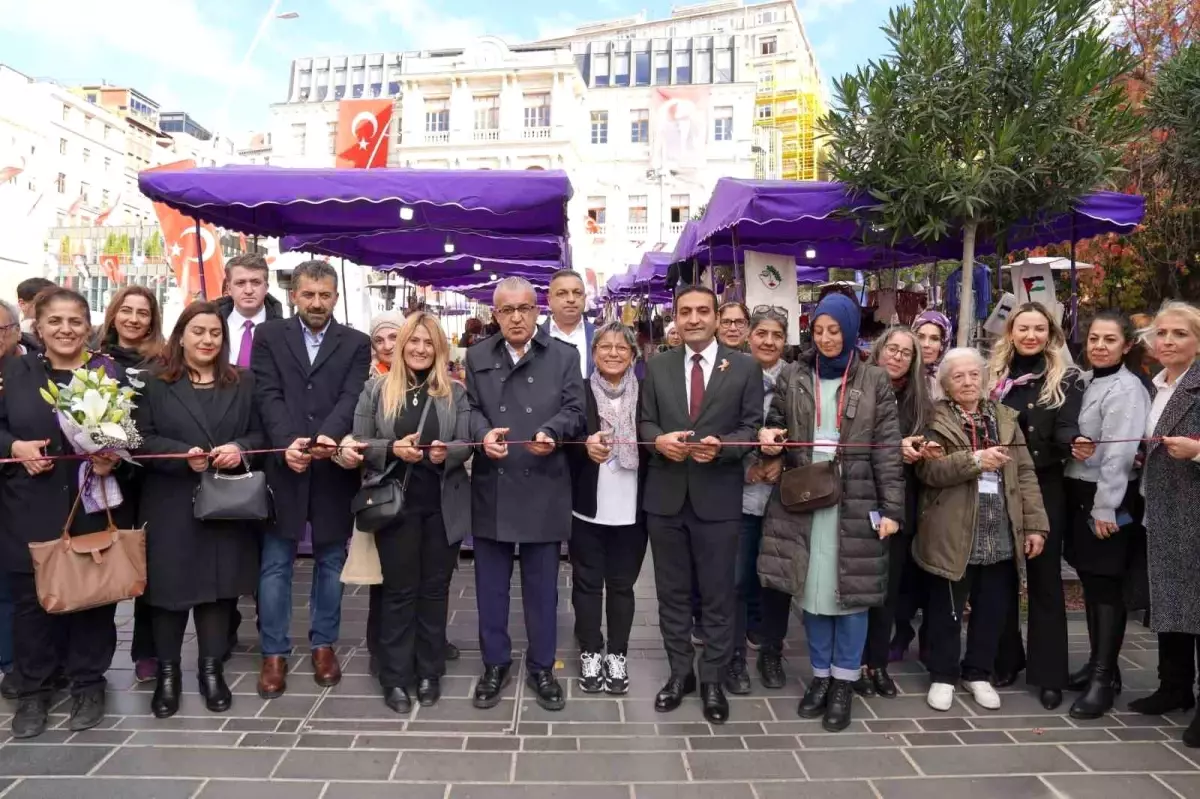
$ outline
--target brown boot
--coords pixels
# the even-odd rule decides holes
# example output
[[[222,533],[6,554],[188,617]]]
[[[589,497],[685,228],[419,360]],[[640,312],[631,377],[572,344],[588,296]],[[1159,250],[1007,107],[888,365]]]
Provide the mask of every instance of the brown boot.
[[[312,651],[312,663],[314,671],[314,680],[317,685],[323,687],[331,687],[337,685],[341,679],[341,670],[336,655],[331,647],[318,647]]]
[[[282,696],[286,690],[287,659],[282,656],[266,656],[263,660],[257,685],[257,692],[262,699],[273,699]]]

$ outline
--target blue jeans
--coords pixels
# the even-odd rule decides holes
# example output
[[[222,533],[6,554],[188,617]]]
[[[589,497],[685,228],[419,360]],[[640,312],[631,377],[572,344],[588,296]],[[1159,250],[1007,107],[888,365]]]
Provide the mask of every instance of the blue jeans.
[[[853,681],[859,678],[862,655],[867,636],[869,622],[867,610],[851,614],[834,616],[820,615],[804,612],[803,619],[814,677],[832,677],[839,680]]]
[[[737,604],[734,621],[734,643],[735,651],[744,652],[746,645],[747,632],[757,632],[761,622],[761,585],[757,571],[757,559],[762,538],[763,518],[743,513],[739,538],[735,572]]]
[[[8,572],[0,570],[0,673],[8,674],[13,668],[14,662],[13,639],[14,607]]]
[[[291,620],[293,570],[298,547],[297,541],[266,533],[263,538],[259,590],[259,626],[263,656],[289,655],[291,651],[289,632]],[[340,577],[346,558],[346,544],[339,543],[315,546],[313,551],[314,571],[310,597],[310,624],[309,641],[312,649],[334,646],[339,638],[341,605],[343,588]]]

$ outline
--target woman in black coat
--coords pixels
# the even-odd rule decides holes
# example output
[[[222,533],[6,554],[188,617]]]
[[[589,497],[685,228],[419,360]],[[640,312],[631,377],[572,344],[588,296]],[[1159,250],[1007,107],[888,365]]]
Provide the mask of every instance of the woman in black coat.
[[[54,412],[39,392],[49,383],[68,384],[75,368],[104,369],[109,376],[123,381],[123,372],[109,359],[88,351],[90,309],[85,298],[73,291],[53,286],[42,291],[35,300],[35,324],[46,351],[5,360],[0,398],[0,458],[30,459],[0,467],[0,516],[6,521],[0,529],[0,563],[9,571],[14,600],[14,650],[21,697],[11,723],[14,738],[33,738],[45,731],[55,677],[62,672],[70,681],[73,700],[68,726],[73,732],[96,726],[104,718],[105,676],[116,650],[115,604],[72,613],[50,615],[39,605],[28,543],[55,540],[67,526],[71,536],[108,530],[110,517],[102,510],[90,513],[82,507],[71,517],[72,508],[79,496],[80,460],[32,460],[41,455],[76,455],[75,451],[62,432]],[[119,465],[116,457],[96,455],[90,460],[93,475],[116,477],[118,487],[125,483],[130,467]],[[113,523],[120,528],[131,528],[133,519],[126,502],[110,509]]]
[[[583,692],[621,695],[628,691],[627,655],[629,635],[635,611],[634,587],[644,560],[648,542],[642,505],[647,460],[643,449],[635,444],[640,386],[631,369],[638,346],[632,330],[616,321],[598,328],[593,335],[593,360],[596,367],[585,389],[585,445],[566,448],[571,470],[574,517],[569,547],[573,578],[572,602],[576,617],[575,632],[580,648],[580,684]],[[600,625],[607,612],[607,647]]]
[[[1021,638],[1019,608],[1015,600],[1007,617],[992,680],[997,687],[1010,686],[1027,666],[1027,684],[1040,688],[1042,705],[1048,709],[1058,708],[1068,681],[1067,626],[1061,571],[1063,544],[1070,524],[1064,479],[1065,463],[1073,457],[1082,461],[1095,449],[1080,433],[1078,420],[1084,388],[1077,370],[1069,363],[1063,331],[1040,303],[1028,303],[1017,308],[1009,318],[1004,336],[997,342],[989,361],[992,399],[1016,411],[1033,461],[1050,527],[1043,554],[1027,564],[1028,607],[1028,659]]]
[[[145,472],[139,519],[147,528],[148,585],[144,600],[153,608],[153,633],[158,662],[157,686],[150,707],[157,718],[171,717],[180,709],[181,649],[190,611],[194,614],[199,648],[199,688],[210,712],[224,712],[231,706],[232,696],[223,676],[222,659],[227,649],[231,608],[239,596],[255,592],[259,574],[258,536],[252,522],[200,522],[193,515],[193,496],[202,473],[211,468],[241,472],[246,462],[244,452],[263,448],[265,439],[253,399],[253,375],[229,365],[227,326],[215,303],[194,302],[184,311],[171,335],[158,376],[148,379],[135,417],[144,442],[138,454],[189,454],[191,458],[153,458],[142,461]]]

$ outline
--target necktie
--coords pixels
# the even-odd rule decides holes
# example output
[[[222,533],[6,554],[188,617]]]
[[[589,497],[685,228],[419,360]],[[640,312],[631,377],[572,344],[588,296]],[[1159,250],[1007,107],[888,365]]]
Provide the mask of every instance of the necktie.
[[[249,368],[251,361],[251,352],[253,344],[253,332],[254,322],[251,320],[245,320],[243,327],[241,342],[236,365],[240,368]]]
[[[698,419],[703,402],[705,386],[703,370],[701,364],[702,354],[695,354],[691,357],[693,362],[690,379],[691,390],[690,391],[689,412],[691,420],[694,421]]]

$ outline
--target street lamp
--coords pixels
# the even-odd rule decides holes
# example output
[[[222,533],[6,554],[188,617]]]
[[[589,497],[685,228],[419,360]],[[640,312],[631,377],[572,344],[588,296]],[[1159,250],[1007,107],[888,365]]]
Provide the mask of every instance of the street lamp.
[[[284,20],[290,20],[298,18],[300,16],[299,12],[293,11],[287,11],[275,15],[275,19]]]

